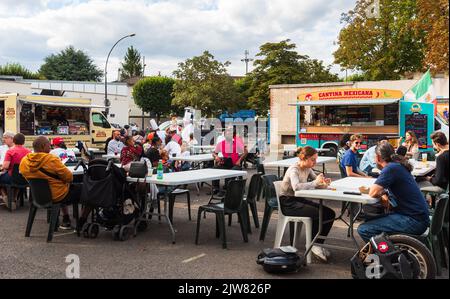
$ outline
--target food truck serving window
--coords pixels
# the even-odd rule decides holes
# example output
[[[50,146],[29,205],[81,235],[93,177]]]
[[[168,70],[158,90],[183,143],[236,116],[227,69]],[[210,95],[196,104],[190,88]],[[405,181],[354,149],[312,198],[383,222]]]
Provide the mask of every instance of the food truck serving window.
[[[38,104],[23,104],[20,116],[21,127],[21,132],[27,135],[89,135],[89,108],[75,107],[67,107],[49,106]]]

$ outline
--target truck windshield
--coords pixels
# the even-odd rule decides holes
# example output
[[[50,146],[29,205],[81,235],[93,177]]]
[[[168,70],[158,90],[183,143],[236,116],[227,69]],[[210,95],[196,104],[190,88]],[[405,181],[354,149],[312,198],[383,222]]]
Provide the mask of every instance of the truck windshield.
[[[104,116],[101,113],[95,112],[92,115],[92,119],[93,125],[98,127],[105,128],[111,128],[111,126]]]

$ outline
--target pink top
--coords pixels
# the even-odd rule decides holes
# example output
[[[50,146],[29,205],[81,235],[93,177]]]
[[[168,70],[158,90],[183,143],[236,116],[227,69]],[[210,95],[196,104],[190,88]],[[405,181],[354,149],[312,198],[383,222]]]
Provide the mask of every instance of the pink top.
[[[18,164],[19,165],[21,161],[27,154],[31,152],[31,151],[21,145],[15,145],[7,151],[5,157],[5,161],[9,161],[10,165],[8,171],[9,175],[12,176],[12,173],[14,165]]]
[[[240,154],[243,154],[244,150],[244,145],[242,141],[239,137],[235,137],[232,144],[224,140],[220,142],[216,145],[215,152],[218,153],[222,153],[223,157],[225,158],[229,158],[231,157],[233,164],[233,165],[237,165],[237,163],[240,157]]]

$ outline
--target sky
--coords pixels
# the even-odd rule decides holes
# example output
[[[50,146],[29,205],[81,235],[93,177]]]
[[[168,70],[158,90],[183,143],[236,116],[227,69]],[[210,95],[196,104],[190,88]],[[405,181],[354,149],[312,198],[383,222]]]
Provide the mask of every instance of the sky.
[[[245,75],[244,51],[248,49],[250,58],[255,58],[261,44],[289,39],[296,44],[298,53],[323,61],[325,65],[333,64],[333,53],[338,48],[335,44],[340,30],[343,26],[340,21],[341,15],[354,7],[356,0],[142,0],[0,0],[0,41],[0,65],[15,62],[20,63],[32,71],[37,71],[46,56],[56,53],[71,45],[86,52],[100,69],[104,70],[107,55],[114,43],[123,36],[133,33],[137,36],[124,39],[114,48],[108,63],[108,81],[117,80],[118,69],[128,47],[133,45],[146,59],[145,75],[164,75],[171,76],[178,64],[191,57],[201,55],[206,49],[220,61],[231,61],[228,71],[231,75],[240,76]],[[339,66],[333,65],[332,71],[344,76]],[[249,71],[254,67],[250,63]]]

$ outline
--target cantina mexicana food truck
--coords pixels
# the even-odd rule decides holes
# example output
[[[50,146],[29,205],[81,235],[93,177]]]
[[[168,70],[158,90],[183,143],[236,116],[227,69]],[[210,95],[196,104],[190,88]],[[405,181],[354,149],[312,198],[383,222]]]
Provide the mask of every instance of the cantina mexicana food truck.
[[[378,137],[382,135],[394,140],[405,136],[405,132],[411,130],[415,132],[419,140],[419,146],[421,150],[431,149],[432,145],[430,137],[435,128],[434,107],[432,103],[405,101],[403,93],[397,90],[373,89],[336,89],[299,94],[296,104],[290,104],[297,107],[297,129],[296,140],[297,146],[311,146],[315,148],[328,148],[331,155],[336,155],[339,141],[343,134],[362,134],[365,140],[363,149],[371,146],[376,143]]]
[[[90,147],[103,149],[107,138],[112,135],[112,127],[104,116],[101,111],[101,106],[92,105],[90,99],[58,97],[50,96],[27,96],[15,94],[0,94],[0,128],[4,131],[19,132],[24,134],[26,138],[26,146],[31,147],[34,139],[40,135],[46,135],[50,140],[56,136],[63,137],[67,146],[73,147],[77,141],[81,141],[85,143]]]

